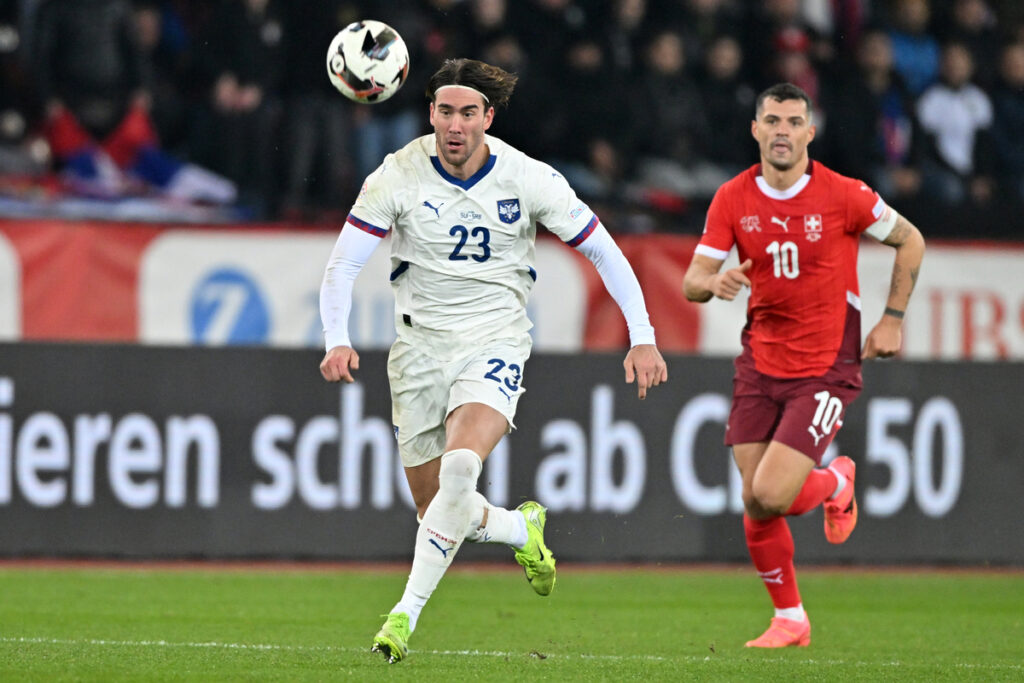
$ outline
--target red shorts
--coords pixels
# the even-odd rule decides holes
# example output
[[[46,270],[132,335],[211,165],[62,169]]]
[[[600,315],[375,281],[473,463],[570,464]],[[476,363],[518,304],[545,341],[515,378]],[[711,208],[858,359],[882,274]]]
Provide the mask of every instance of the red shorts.
[[[862,384],[860,354],[860,314],[853,306],[848,306],[844,335],[833,366],[821,377],[793,378],[774,378],[758,371],[752,353],[749,330],[745,328],[742,338],[743,351],[735,362],[733,401],[725,436],[725,445],[771,441],[777,441],[802,452],[818,464],[841,426],[847,408],[861,392]]]
[[[777,441],[802,452],[818,464],[841,426],[847,408],[862,391],[859,356],[842,352],[831,370],[821,377],[799,378],[775,378],[757,371],[745,336],[744,351],[737,359],[735,365],[733,400],[725,435],[725,445],[769,441]]]
[[[844,384],[831,383],[824,378],[779,379],[760,374],[754,381],[737,376],[734,380],[734,396],[726,431],[725,444],[731,446],[735,444],[768,441],[778,441],[803,453],[819,464],[824,453],[842,424],[846,409],[860,393],[860,389]]]

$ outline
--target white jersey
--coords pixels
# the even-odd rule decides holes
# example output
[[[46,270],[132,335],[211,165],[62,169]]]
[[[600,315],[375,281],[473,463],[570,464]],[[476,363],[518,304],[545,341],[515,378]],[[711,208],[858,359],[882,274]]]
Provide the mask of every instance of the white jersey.
[[[367,179],[346,222],[381,238],[391,229],[391,277],[396,299],[396,328],[400,337],[415,329],[453,334],[460,341],[473,341],[525,332],[532,326],[526,314],[526,301],[538,273],[534,270],[536,225],[541,224],[574,248],[585,240],[599,224],[598,218],[576,195],[565,179],[549,165],[533,159],[496,138],[485,136],[491,157],[479,171],[466,181],[447,174],[437,157],[433,134],[418,138],[388,157]]]

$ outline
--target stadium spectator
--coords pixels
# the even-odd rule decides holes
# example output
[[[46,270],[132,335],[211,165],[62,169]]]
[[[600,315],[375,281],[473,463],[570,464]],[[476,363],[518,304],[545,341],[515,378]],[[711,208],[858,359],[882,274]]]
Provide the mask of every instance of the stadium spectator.
[[[922,128],[929,140],[929,154],[925,164],[925,181],[930,187],[932,196],[941,201],[952,204],[960,203],[969,197],[977,203],[985,204],[993,197],[994,185],[991,175],[993,163],[989,132],[993,116],[991,99],[984,91],[972,83],[973,65],[971,54],[963,44],[949,43],[942,52],[941,81],[929,87],[918,100],[917,111]]]
[[[422,3],[415,0],[397,0],[380,7],[377,16],[396,30],[403,38],[410,52],[410,71],[405,85],[389,100],[369,107],[357,106],[351,108],[353,119],[354,158],[357,178],[360,182],[374,170],[386,153],[401,146],[422,133],[423,126],[421,110],[425,85],[428,77],[437,64],[453,51],[453,23],[442,20],[449,15],[450,0],[439,0],[435,3]]]
[[[550,125],[550,111],[541,111],[534,103],[542,100],[550,90],[545,75],[536,70],[526,50],[514,34],[507,33],[497,36],[482,47],[481,60],[517,75],[519,79],[516,87],[517,97],[510,100],[501,116],[496,118],[491,131],[505,142],[536,158],[547,156],[560,147],[561,127]]]
[[[1011,199],[1024,202],[1024,126],[1024,43],[1016,42],[1006,46],[1002,52],[999,83],[993,97],[993,107],[994,111],[992,133],[993,145],[1005,192]]]
[[[955,0],[947,25],[938,31],[939,38],[945,42],[957,42],[962,44],[970,51],[975,67],[975,83],[987,91],[994,87],[998,71],[999,55],[1001,39],[996,27],[996,18],[991,8],[985,0]]]
[[[565,47],[573,38],[590,31],[592,39],[597,39],[597,27],[585,9],[590,6],[574,0],[518,0],[510,5],[510,22],[517,32],[521,41],[530,47],[530,57],[537,69],[545,73],[556,74],[563,70]]]
[[[33,114],[30,93],[30,79],[19,58],[22,37],[19,22],[18,4],[13,0],[2,0],[0,4],[0,190],[5,184],[3,176],[9,176],[19,184],[27,177],[37,177],[45,171],[45,152],[32,143],[33,132],[31,128]]]
[[[716,39],[711,43],[704,65],[704,73],[699,86],[709,127],[708,149],[713,150],[712,159],[728,175],[734,175],[747,165],[750,157],[751,141],[735,134],[748,124],[757,94],[754,87],[744,78],[742,46],[736,38],[726,35]]]
[[[470,0],[465,12],[455,15],[451,18],[459,23],[457,33],[461,38],[461,43],[455,49],[458,54],[468,54],[478,59],[486,46],[501,38],[510,34],[508,0]]]
[[[725,35],[741,35],[743,28],[743,12],[738,4],[727,0],[671,0],[667,2],[652,2],[648,13],[651,18],[649,25],[651,31],[655,28],[673,29],[681,35],[686,51],[686,62],[695,70],[700,69],[711,45],[719,37]],[[637,51],[642,55],[643,49],[641,45]]]
[[[878,153],[875,144],[859,152],[833,134],[833,125],[843,124],[866,140],[867,127],[850,113],[870,108],[839,90],[864,74],[837,68],[867,59],[864,53],[881,45],[877,36],[864,37],[866,20],[888,32],[898,79],[914,98],[937,79],[940,40],[964,43],[976,59],[974,83],[990,95],[1003,86],[993,65],[1002,38],[1024,43],[1024,6],[1010,0],[775,0],[518,0],[311,0],[307,2],[261,0],[0,0],[0,7],[18,7],[19,50],[34,60],[7,68],[6,78],[29,73],[32,78],[4,89],[0,102],[12,112],[12,100],[21,100],[21,135],[5,139],[14,160],[37,166],[47,145],[25,146],[36,130],[47,130],[54,145],[54,165],[74,190],[102,196],[183,194],[208,201],[224,201],[234,193],[233,184],[176,158],[212,167],[241,180],[246,201],[260,218],[318,216],[320,209],[337,210],[384,154],[424,130],[418,111],[427,76],[443,59],[456,53],[487,57],[522,71],[519,96],[499,124],[503,134],[534,156],[559,163],[588,197],[605,199],[601,208],[648,211],[651,207],[637,143],[650,136],[637,93],[651,70],[646,59],[652,41],[663,31],[676,31],[683,43],[685,70],[699,79],[690,84],[708,107],[703,113],[711,132],[701,156],[713,166],[735,164],[743,144],[721,133],[734,125],[727,103],[740,92],[711,73],[710,58],[729,64],[738,43],[743,59],[738,81],[757,88],[779,79],[797,83],[828,110],[819,113],[819,154],[845,172],[860,173],[841,162]],[[321,73],[326,34],[342,24],[340,19],[376,18],[395,26],[410,48],[411,66],[408,82],[391,100],[371,107],[351,104],[330,92]],[[896,202],[911,197],[920,181],[919,197],[948,199],[949,169],[919,153],[924,135],[906,136],[904,105],[886,94],[882,120],[887,166],[865,177]],[[92,87],[81,76],[99,56],[119,73],[116,100],[131,103],[116,145],[93,125],[105,106],[90,105],[77,129],[64,117],[53,117],[47,126],[37,94],[53,102],[54,81],[73,93]],[[75,32],[107,33],[100,42],[60,50],[89,56],[52,77],[39,69],[36,17],[52,16],[56,5],[61,13],[77,12]],[[114,40],[100,7],[134,5],[134,46]],[[600,84],[580,73],[570,48],[586,41],[598,49],[606,77]],[[572,94],[590,110],[594,92],[626,103],[588,118],[572,113],[568,97],[547,98],[553,90]],[[229,54],[251,83],[231,88],[215,71]],[[666,191],[674,229],[696,230],[678,197]],[[972,184],[982,199],[987,185],[1007,186],[1005,159],[993,170],[1000,174]],[[262,12],[271,20],[246,28],[246,17]],[[280,46],[250,46],[280,33]],[[19,117],[6,117],[4,131],[16,130]],[[231,99],[248,101],[244,106],[222,106]],[[530,100],[549,100],[542,113]],[[641,115],[618,117],[636,106]],[[604,130],[614,120],[617,131]]]
[[[416,535],[412,567],[405,591],[374,639],[373,647],[392,662],[404,659],[420,613],[464,541],[511,544],[534,591],[548,596],[556,583],[555,559],[543,542],[546,508],[530,500],[512,511],[491,505],[476,489],[483,461],[512,428],[531,342],[525,302],[533,283],[533,224],[538,222],[591,260],[626,317],[633,345],[624,362],[627,382],[637,381],[639,398],[668,377],[666,365],[656,348],[641,289],[627,261],[594,213],[580,201],[562,176],[486,133],[498,108],[511,97],[516,77],[480,61],[448,60],[429,80],[431,133],[409,142],[367,180],[330,257],[320,296],[327,352],[319,368],[327,381],[351,381],[360,361],[347,336],[353,281],[389,230],[393,258],[402,263],[391,276],[395,288],[397,337],[388,360],[397,446],[421,521]],[[448,234],[437,225],[453,226]]]
[[[54,156],[63,170],[69,187],[77,192],[109,199],[151,190],[170,198],[229,203],[235,200],[236,190],[230,182],[194,165],[181,162],[162,151],[150,114],[151,100],[148,66],[138,45],[132,9],[128,0],[48,0],[39,9],[34,38],[35,85],[46,111],[46,134]]]
[[[890,37],[883,31],[873,30],[864,35],[856,57],[856,64],[847,77],[832,83],[824,106],[828,116],[828,123],[822,143],[828,161],[848,175],[867,181],[883,195],[894,199],[915,195],[921,186],[920,166],[924,149],[922,133],[917,121],[914,102],[893,65]]]
[[[163,148],[176,153],[183,150],[187,138],[188,108],[187,96],[182,90],[182,84],[187,83],[190,64],[188,37],[181,17],[172,6],[159,0],[136,0],[134,4],[135,31],[138,44],[151,71],[150,88],[152,99],[151,116]]]
[[[269,216],[277,208],[272,205],[278,189],[275,178],[280,146],[278,134],[282,113],[282,91],[286,76],[286,39],[280,3],[276,0],[227,0],[217,6],[198,43],[197,66],[207,90],[207,100],[193,129],[192,144],[195,153],[207,165],[235,181],[240,188],[241,200],[259,219]]]
[[[722,186],[713,199],[702,236],[684,278],[684,293],[690,301],[706,302],[715,297],[731,302],[745,286],[750,289],[746,324],[742,333],[743,351],[736,360],[733,399],[725,437],[741,474],[745,535],[750,557],[776,608],[769,628],[746,647],[769,648],[810,645],[811,626],[801,600],[793,562],[794,546],[786,516],[803,514],[823,504],[827,541],[843,543],[856,526],[855,463],[843,455],[823,469],[820,460],[841,425],[844,412],[861,391],[861,358],[891,357],[901,349],[901,324],[925,251],[920,232],[859,180],[842,176],[809,159],[807,149],[815,134],[811,103],[805,93],[791,84],[778,84],[759,94],[752,132],[760,147],[760,162]],[[858,245],[862,232],[897,249],[885,313],[861,344],[856,263]],[[719,272],[733,247],[737,248],[741,265]]]
[[[938,41],[929,31],[931,16],[931,7],[928,0],[895,0],[890,38],[892,43],[894,66],[904,81],[912,95],[916,97],[935,81],[939,73],[940,47]]]
[[[614,69],[620,82],[627,83],[637,76],[640,66],[637,57],[642,51],[642,45],[649,34],[648,15],[648,0],[613,0],[607,21],[601,21],[608,50],[608,59],[610,67]]]
[[[780,80],[793,83],[805,91],[816,101],[818,100],[820,79],[818,71],[810,57],[811,39],[804,31],[791,25],[777,32],[773,50],[774,57],[769,63],[772,80]]]
[[[558,101],[548,103],[550,115],[545,113],[541,126],[551,125],[560,133],[553,143],[558,145],[544,154],[584,197],[589,199],[615,201],[619,194],[620,184],[630,169],[626,165],[630,159],[627,152],[632,147],[631,136],[636,130],[631,124],[628,104],[610,108],[607,103],[623,90],[624,84],[615,80],[616,72],[609,67],[607,54],[596,38],[586,32],[570,40],[560,72],[562,80],[547,81],[549,87],[555,86],[562,89],[563,95]]]
[[[354,195],[362,178],[357,179],[352,157],[352,105],[339,94],[316,66],[324,60],[325,48],[344,27],[360,18],[360,8],[345,0],[306,0],[301,3],[290,3],[285,6],[285,30],[289,38],[285,49],[288,75],[284,88],[287,103],[284,122],[283,186],[282,216],[291,219],[313,218],[318,214],[329,215],[344,208]]]
[[[637,142],[635,149],[640,158],[638,166],[638,182],[647,187],[670,191],[684,198],[709,197],[728,176],[708,160],[710,132],[700,92],[687,69],[683,41],[678,32],[665,30],[653,35],[647,47],[645,67],[640,83],[640,96],[634,100]]]
[[[744,47],[755,82],[760,85],[777,81],[781,75],[785,78],[800,78],[798,84],[815,89],[819,70],[831,62],[834,57],[834,50],[830,42],[818,34],[806,20],[802,13],[800,0],[764,0],[750,13]]]

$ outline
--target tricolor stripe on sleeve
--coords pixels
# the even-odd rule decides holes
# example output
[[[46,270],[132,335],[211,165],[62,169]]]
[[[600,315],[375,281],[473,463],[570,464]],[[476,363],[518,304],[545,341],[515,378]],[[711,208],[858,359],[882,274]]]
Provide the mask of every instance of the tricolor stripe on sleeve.
[[[378,237],[383,238],[387,235],[387,230],[373,225],[367,222],[362,220],[350,213],[346,218],[346,222],[361,230]]]
[[[575,247],[582,243],[596,228],[599,223],[598,218],[595,213],[583,230],[570,240],[565,243],[572,247]]]
[[[872,210],[872,214],[876,221],[881,219],[885,210],[886,205],[882,198],[876,193],[875,196],[879,198]]]

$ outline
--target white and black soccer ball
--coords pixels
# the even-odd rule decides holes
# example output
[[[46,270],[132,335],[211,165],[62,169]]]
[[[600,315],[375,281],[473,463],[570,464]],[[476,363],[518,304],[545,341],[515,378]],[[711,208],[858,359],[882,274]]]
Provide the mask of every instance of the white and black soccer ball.
[[[372,20],[363,20],[352,23],[340,31],[331,42],[327,55],[327,69],[329,78],[336,89],[351,100],[361,103],[378,103],[390,99],[401,87],[407,78],[409,67],[409,56],[407,46],[398,32],[383,22]]]

